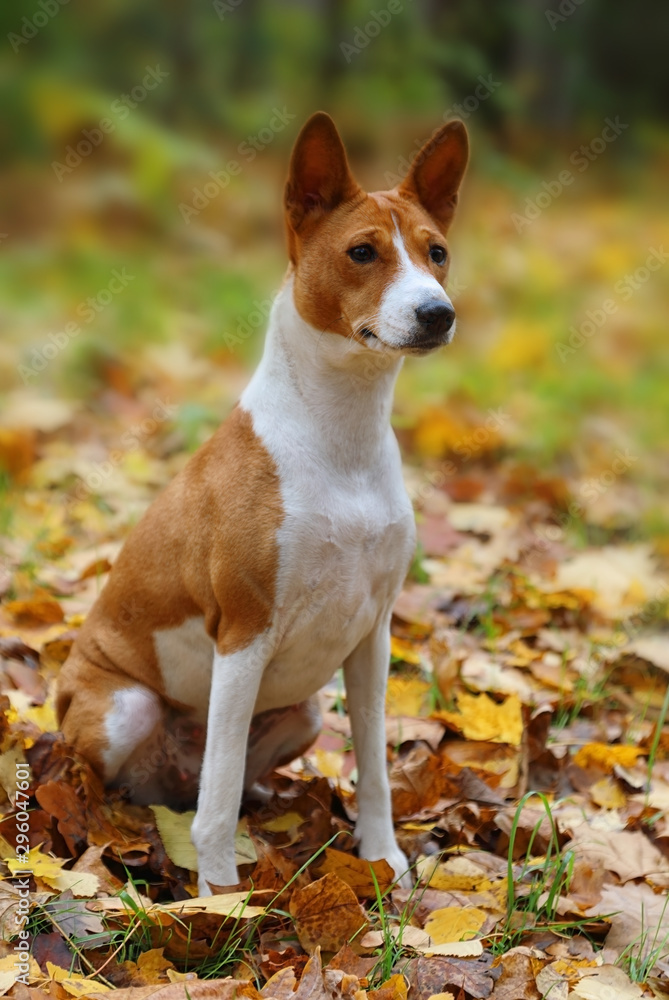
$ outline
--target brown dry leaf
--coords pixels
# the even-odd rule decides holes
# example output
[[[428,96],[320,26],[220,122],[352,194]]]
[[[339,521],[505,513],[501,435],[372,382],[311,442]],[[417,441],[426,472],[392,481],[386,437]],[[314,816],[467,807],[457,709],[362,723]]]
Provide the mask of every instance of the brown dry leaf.
[[[367,928],[367,919],[352,889],[334,873],[329,873],[318,880],[294,892],[291,898],[289,909],[294,920],[300,944],[309,952],[319,945],[326,951],[338,951],[347,941],[351,942]]]
[[[261,996],[270,1000],[291,1000],[295,989],[297,985],[297,981],[292,967],[287,966],[280,969],[271,976],[260,991]]]
[[[490,974],[487,962],[455,959],[438,956],[430,958],[422,956],[410,961],[405,968],[413,1000],[427,1000],[436,993],[450,992],[459,998],[463,989],[470,996],[480,1000],[484,1000],[491,995],[493,987],[493,978]]]
[[[325,987],[321,961],[321,947],[317,946],[305,966],[297,989],[293,996],[294,1000],[331,1000],[331,993]]]
[[[649,840],[645,834],[640,831],[608,831],[591,828],[588,824],[582,824],[573,831],[573,839],[565,846],[564,850],[573,850],[577,858],[586,859],[595,867],[600,866],[617,874],[623,883],[659,872],[669,872],[669,861]]]
[[[613,965],[604,965],[599,968],[585,971],[583,976],[578,983],[573,986],[571,995],[582,1000],[633,1000],[638,1000],[644,996],[644,991],[637,983],[633,983],[622,969]]]
[[[575,764],[586,770],[590,767],[596,767],[609,773],[613,773],[615,766],[620,765],[627,768],[634,766],[638,758],[645,755],[646,751],[636,746],[619,744],[613,745],[593,742],[586,744],[577,751],[573,759]]]
[[[669,934],[669,897],[666,893],[658,895],[644,882],[637,884],[628,884],[624,886],[606,885],[602,888],[600,900],[586,911],[588,916],[607,916],[612,928],[606,938],[606,946],[621,952],[633,942],[639,942],[635,953],[641,955],[647,948],[651,947],[656,928],[666,927]],[[650,929],[650,933],[644,945],[643,934]],[[661,938],[655,943],[662,944]]]
[[[38,803],[48,814],[54,817],[59,832],[63,838],[71,854],[75,856],[82,845],[86,843],[90,818],[87,812],[85,800],[77,792],[75,788],[61,780],[47,781],[38,787],[35,794]]]
[[[521,742],[523,729],[521,700],[515,695],[511,695],[499,704],[486,694],[472,695],[460,691],[456,697],[458,712],[440,711],[434,713],[434,717],[444,721],[464,735],[466,739],[473,740],[499,742],[519,746]]]
[[[26,474],[33,464],[36,456],[35,445],[35,434],[33,430],[28,428],[18,428],[0,427],[0,469],[18,478],[20,482],[25,480]]]
[[[29,599],[7,601],[3,607],[12,617],[18,625],[27,626],[37,626],[60,623],[64,620],[64,613],[61,605],[46,592],[39,592]]]
[[[440,797],[442,786],[441,762],[438,757],[422,744],[418,744],[405,756],[396,760],[391,771],[390,778],[393,812],[393,818],[398,819],[409,816],[435,804]]]
[[[347,942],[332,958],[328,964],[328,968],[340,970],[346,973],[357,976],[360,980],[365,979],[378,960],[374,957],[367,957],[356,954]]]
[[[519,946],[505,953],[499,960],[502,972],[495,985],[494,1000],[541,1000],[542,995],[537,988],[535,980],[544,963],[537,957],[533,950],[525,946]]]
[[[127,961],[121,964],[133,977],[133,982],[137,981],[137,985],[146,985],[165,982],[167,969],[174,969],[173,963],[164,958],[164,948],[154,948],[142,953],[135,962]]]
[[[102,856],[106,849],[106,845],[88,847],[74,865],[72,870],[76,872],[82,872],[95,875],[98,879],[99,887],[98,891],[111,895],[115,894],[122,888],[123,883],[110,873],[102,861]]]
[[[369,898],[375,896],[376,888],[371,872],[373,871],[377,881],[378,888],[383,895],[395,881],[394,871],[385,860],[371,862],[332,848],[326,848],[324,860],[317,869],[318,874],[322,876],[328,873],[334,873],[343,881],[350,886],[359,898]]]
[[[554,963],[546,966],[537,973],[535,981],[538,988],[541,992],[542,997],[549,997],[553,1000],[567,1000],[569,993],[569,983],[565,977],[556,969]]]
[[[519,781],[522,759],[522,752],[518,747],[485,741],[464,740],[449,740],[442,742],[440,750],[448,774],[458,773],[461,769],[468,768],[477,773],[483,771],[485,780],[490,786],[505,789],[513,789]]]
[[[487,915],[484,911],[477,908],[447,907],[433,910],[424,928],[435,944],[443,944],[468,940],[474,937],[484,924]]]

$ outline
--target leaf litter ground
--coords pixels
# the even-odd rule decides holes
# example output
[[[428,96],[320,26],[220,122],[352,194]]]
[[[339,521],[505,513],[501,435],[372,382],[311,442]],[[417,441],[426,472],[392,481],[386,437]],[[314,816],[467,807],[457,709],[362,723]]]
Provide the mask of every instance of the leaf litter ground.
[[[12,513],[4,548],[0,642],[3,716],[0,776],[3,798],[0,991],[9,996],[170,996],[329,997],[421,998],[669,996],[669,732],[666,698],[669,645],[666,633],[668,583],[661,553],[646,543],[622,540],[576,548],[557,518],[575,485],[528,471],[511,457],[502,434],[486,435],[465,468],[445,479],[438,474],[450,457],[445,421],[472,421],[471,414],[425,412],[399,434],[411,462],[405,476],[417,510],[421,549],[394,613],[387,732],[394,813],[400,842],[414,863],[415,890],[396,889],[385,863],[370,865],[354,856],[355,765],[343,687],[337,677],[323,694],[326,727],[308,755],[273,775],[268,803],[246,803],[236,839],[242,885],[211,900],[197,900],[189,814],[135,807],[105,789],[55,732],[53,680],[132,522],[185,459],[183,439],[173,421],[158,422],[107,468],[114,442],[143,420],[150,428],[152,400],[175,389],[173,380],[134,397],[110,390],[95,421],[64,405],[56,415],[33,407],[31,426],[6,429],[2,446],[15,468],[4,506]],[[16,776],[23,761],[29,767],[30,986],[15,983],[14,936],[22,909],[16,843],[25,799],[16,797]],[[81,455],[99,457],[101,475],[81,490]]]

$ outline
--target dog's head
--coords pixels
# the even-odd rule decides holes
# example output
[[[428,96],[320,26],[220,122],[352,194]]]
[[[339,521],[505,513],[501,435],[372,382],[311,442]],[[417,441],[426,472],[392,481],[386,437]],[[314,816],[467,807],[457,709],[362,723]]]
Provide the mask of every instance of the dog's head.
[[[342,141],[330,116],[318,111],[303,126],[294,146],[285,193],[286,223],[290,256],[294,271],[294,298],[301,317],[317,329],[344,336],[370,349],[403,354],[424,354],[451,341],[455,326],[455,310],[443,287],[450,265],[445,237],[453,217],[460,184],[468,161],[468,140],[464,125],[456,120],[443,125],[421,149],[403,183],[389,191],[365,193],[352,176]]]

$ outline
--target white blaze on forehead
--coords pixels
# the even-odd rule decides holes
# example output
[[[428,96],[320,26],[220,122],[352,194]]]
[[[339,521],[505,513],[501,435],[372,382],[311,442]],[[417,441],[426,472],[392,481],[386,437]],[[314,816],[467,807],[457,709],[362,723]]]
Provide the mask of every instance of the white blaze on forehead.
[[[399,347],[407,343],[411,338],[417,324],[416,309],[432,301],[437,300],[452,306],[451,300],[434,276],[425,268],[420,267],[411,259],[401,235],[397,220],[393,214],[395,229],[393,240],[398,256],[399,268],[396,277],[385,292],[381,300],[378,313],[379,323],[378,333],[381,339],[391,346]]]

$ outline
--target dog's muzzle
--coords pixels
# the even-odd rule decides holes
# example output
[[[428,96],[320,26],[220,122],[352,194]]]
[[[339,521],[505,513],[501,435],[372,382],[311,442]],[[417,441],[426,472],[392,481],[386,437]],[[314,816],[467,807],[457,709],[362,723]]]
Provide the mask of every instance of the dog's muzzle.
[[[411,343],[406,346],[414,353],[426,353],[451,342],[454,333],[455,311],[450,303],[437,299],[428,302],[416,308],[415,313],[417,324]]]

